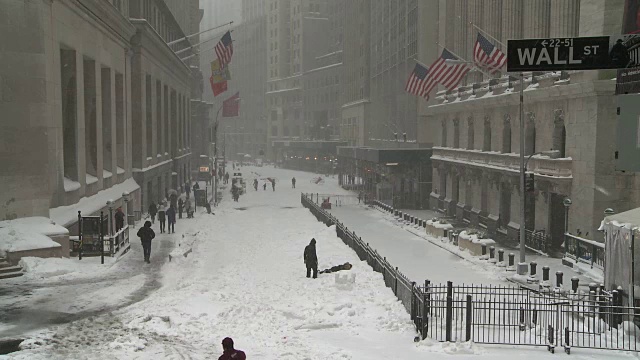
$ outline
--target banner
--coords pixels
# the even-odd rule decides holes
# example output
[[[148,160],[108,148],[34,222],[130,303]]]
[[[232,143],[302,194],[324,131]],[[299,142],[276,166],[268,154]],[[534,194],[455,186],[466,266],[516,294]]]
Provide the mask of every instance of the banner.
[[[220,68],[220,64],[218,59],[215,60],[210,63],[211,67],[211,71],[214,82],[215,83],[231,80],[231,76],[230,71],[228,66],[223,69]]]
[[[219,95],[227,90],[227,81],[224,81],[216,83],[215,84],[213,75],[209,78],[210,82],[210,83],[214,97]]]
[[[239,92],[238,92],[223,102],[222,116],[225,117],[235,117],[239,115],[239,105],[240,101]]]

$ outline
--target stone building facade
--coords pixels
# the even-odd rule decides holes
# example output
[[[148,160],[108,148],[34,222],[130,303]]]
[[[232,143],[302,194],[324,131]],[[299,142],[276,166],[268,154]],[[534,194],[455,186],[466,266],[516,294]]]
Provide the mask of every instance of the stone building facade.
[[[189,156],[189,131],[183,120],[190,119],[188,103],[191,97],[191,72],[174,53],[180,46],[169,47],[166,42],[184,36],[184,31],[176,24],[189,22],[191,17],[178,12],[180,2],[173,0],[79,0],[75,1],[5,1],[0,4],[0,13],[5,19],[13,18],[21,21],[3,21],[3,33],[7,34],[0,59],[0,79],[2,90],[3,119],[0,134],[7,151],[3,151],[0,163],[4,170],[0,178],[0,186],[4,187],[0,219],[33,216],[51,217],[61,225],[69,227],[75,223],[78,211],[93,215],[106,207],[105,196],[114,201],[116,207],[124,204],[123,193],[132,193],[127,211],[142,210],[145,184],[137,178],[140,169],[153,167],[167,160],[179,164],[175,169],[182,169]],[[163,125],[155,111],[150,119],[145,112],[151,99],[153,107],[160,100],[159,91],[151,97],[145,96],[149,84],[156,90],[156,80],[161,80]],[[162,173],[165,179],[171,180],[172,167]],[[187,8],[198,7],[198,0],[191,0]],[[155,124],[149,134],[146,123]]]
[[[322,139],[337,135],[340,116],[340,98],[339,91],[341,72],[342,40],[342,3],[336,0],[320,2],[307,0],[269,0],[267,4],[267,89],[266,96],[267,148],[269,157],[274,160],[280,155],[273,152],[272,142],[277,140]]]
[[[524,220],[520,216],[519,154],[520,150],[519,81],[505,76],[489,77],[478,73],[470,75],[459,89],[450,92],[440,91],[434,103],[425,110],[425,122],[437,128],[432,160],[433,164],[432,207],[477,227],[486,229],[492,236],[516,242],[519,229],[523,222],[527,230],[544,232],[554,248],[559,249],[564,240],[565,214],[568,209],[568,231],[576,236],[601,241],[602,237],[598,231],[605,207],[622,211],[632,207],[630,199],[639,189],[627,187],[636,175],[616,172],[614,168],[616,115],[615,75],[606,71],[586,72],[525,74],[524,97],[525,155],[532,155],[527,168],[534,178],[534,192],[525,194],[526,215]],[[554,36],[584,36],[620,33],[624,1],[532,0],[531,1],[487,2],[458,1],[442,2],[440,17],[440,41],[463,58],[470,59],[477,31],[461,25],[472,22],[503,42],[512,38],[530,38]],[[552,157],[533,154],[549,150],[557,150]],[[574,203],[567,209],[562,205],[566,197]],[[454,14],[461,16],[463,21],[459,22]]]

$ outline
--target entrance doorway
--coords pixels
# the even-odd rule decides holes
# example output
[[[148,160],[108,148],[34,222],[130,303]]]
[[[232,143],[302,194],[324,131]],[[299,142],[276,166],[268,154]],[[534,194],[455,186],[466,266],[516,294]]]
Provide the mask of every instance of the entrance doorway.
[[[551,193],[549,207],[549,225],[551,240],[551,246],[553,250],[560,250],[561,246],[564,241],[565,219],[566,215],[563,203],[565,196],[561,194]]]

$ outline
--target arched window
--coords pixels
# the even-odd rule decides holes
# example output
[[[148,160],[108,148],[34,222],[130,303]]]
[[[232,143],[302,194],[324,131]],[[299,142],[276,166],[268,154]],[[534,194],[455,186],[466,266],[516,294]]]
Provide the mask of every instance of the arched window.
[[[469,117],[467,121],[468,122],[467,133],[467,149],[472,150],[470,149],[474,149],[475,133],[473,117]]]
[[[455,148],[459,148],[460,146],[460,134],[459,119],[454,119],[454,132],[453,147]]]
[[[536,137],[535,118],[535,114],[529,113],[528,119],[527,123],[525,127],[525,155],[530,155],[536,153]]]
[[[507,114],[504,118],[503,126],[502,139],[502,153],[510,153],[511,151],[511,119],[509,115]]]
[[[491,151],[491,122],[489,117],[485,117],[484,120],[484,128],[483,133],[484,137],[483,142],[483,151]]]
[[[558,109],[554,111],[554,118],[553,141],[553,150],[559,151],[559,157],[563,158],[566,157],[566,128],[564,122],[564,114],[562,109]]]
[[[447,145],[447,121],[445,120],[444,119],[441,123],[442,128],[441,137],[441,145],[442,147],[446,147]]]

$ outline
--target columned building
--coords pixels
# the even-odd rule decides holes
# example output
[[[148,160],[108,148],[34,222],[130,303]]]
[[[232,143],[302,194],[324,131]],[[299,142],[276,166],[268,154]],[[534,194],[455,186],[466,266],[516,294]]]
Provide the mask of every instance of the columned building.
[[[145,209],[148,199],[157,201],[164,197],[164,187],[172,188],[182,179],[190,156],[189,101],[191,97],[191,70],[174,52],[189,44],[169,46],[165,43],[191,33],[192,11],[198,7],[198,0],[183,1],[171,0],[79,0],[75,1],[5,1],[0,3],[0,13],[7,17],[21,20],[4,24],[5,39],[0,60],[0,79],[6,85],[2,87],[3,120],[0,124],[0,136],[7,149],[0,159],[3,172],[0,176],[1,196],[0,219],[35,216],[49,217],[60,225],[71,228],[77,223],[78,210],[84,215],[94,215],[107,210],[106,200],[113,200],[114,209],[121,206],[131,214]]]
[[[614,170],[616,118],[615,72],[607,71],[575,72],[565,73],[524,73],[524,84],[505,75],[487,76],[480,73],[471,73],[457,90],[439,92],[434,103],[424,110],[424,123],[436,128],[433,155],[433,178],[431,206],[460,221],[485,230],[494,238],[517,243],[520,225],[528,229],[527,242],[535,231],[547,244],[547,251],[559,250],[564,241],[565,225],[572,235],[602,242],[602,236],[598,231],[604,210],[610,207],[620,212],[631,208],[630,196],[638,191],[637,184],[623,189],[620,184],[628,184],[629,175]],[[483,2],[441,1],[439,42],[465,59],[471,59],[477,31],[466,26],[470,21],[504,43],[509,39],[522,38],[589,36],[621,33],[623,2],[566,0],[488,1]],[[534,191],[522,194],[519,183],[520,142],[524,140],[525,154],[529,158],[527,170],[534,179]],[[519,90],[524,85],[524,139],[520,139]],[[525,220],[520,217],[520,204],[524,199],[526,208]],[[567,197],[573,202],[568,209],[562,204]],[[555,151],[542,156],[537,153],[550,150]],[[505,52],[505,46],[495,43]]]

